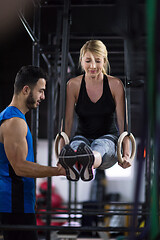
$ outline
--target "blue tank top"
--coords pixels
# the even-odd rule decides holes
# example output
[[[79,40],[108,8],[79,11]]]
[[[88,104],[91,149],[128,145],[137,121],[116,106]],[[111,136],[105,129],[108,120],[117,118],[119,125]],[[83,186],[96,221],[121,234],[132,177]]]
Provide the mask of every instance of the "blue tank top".
[[[87,138],[94,139],[95,139],[107,134],[112,134],[116,136],[120,135],[119,134],[116,123],[115,112],[115,103],[111,93],[109,85],[107,76],[105,75],[104,74],[103,83],[103,92],[101,98],[95,103],[91,101],[87,93],[85,79],[85,74],[82,79],[80,90],[77,103],[75,109],[76,112],[78,117],[78,125],[76,133],[76,135],[81,135]]]
[[[34,207],[35,209],[35,183],[33,178],[23,177],[17,176],[9,162],[5,153],[4,146],[1,142],[0,145],[0,212],[17,213],[33,213],[35,212]],[[16,117],[24,119],[24,121],[26,121],[25,116],[18,108],[11,106],[10,106],[0,113],[0,125],[1,125],[3,121],[11,118]],[[28,152],[26,160],[29,161],[34,162],[34,156],[33,149],[32,136],[29,128],[27,124],[28,129],[26,138],[28,146]]]

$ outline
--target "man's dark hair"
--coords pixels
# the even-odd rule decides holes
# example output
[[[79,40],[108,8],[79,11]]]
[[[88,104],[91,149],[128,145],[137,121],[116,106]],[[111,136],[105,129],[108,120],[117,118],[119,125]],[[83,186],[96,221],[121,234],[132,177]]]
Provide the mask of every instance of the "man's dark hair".
[[[47,80],[47,74],[40,68],[35,66],[29,65],[27,66],[23,66],[18,72],[15,79],[14,88],[14,94],[18,94],[23,88],[26,84],[27,85],[31,88],[33,88],[35,86],[37,82],[40,78],[45,78],[43,79]]]

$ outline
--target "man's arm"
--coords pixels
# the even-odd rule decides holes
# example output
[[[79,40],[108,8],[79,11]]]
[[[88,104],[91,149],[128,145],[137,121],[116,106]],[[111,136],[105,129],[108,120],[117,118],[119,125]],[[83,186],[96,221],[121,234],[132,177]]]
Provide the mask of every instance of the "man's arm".
[[[6,120],[1,126],[3,138],[4,148],[8,159],[10,163],[16,174],[16,175],[26,177],[38,178],[45,177],[56,176],[61,175],[65,175],[65,170],[62,168],[53,167],[40,165],[37,163],[27,161],[26,159],[28,152],[28,147],[26,139],[27,131],[27,126],[26,122],[22,119],[18,118],[11,118],[13,119]]]

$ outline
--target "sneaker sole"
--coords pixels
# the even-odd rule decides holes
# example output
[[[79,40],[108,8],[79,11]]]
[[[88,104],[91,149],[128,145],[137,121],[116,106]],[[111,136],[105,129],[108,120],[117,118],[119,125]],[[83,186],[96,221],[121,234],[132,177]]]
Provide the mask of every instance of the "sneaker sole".
[[[94,156],[92,152],[88,146],[84,146],[82,149],[84,153],[84,154],[82,153],[78,155],[77,153],[77,157],[80,164],[82,164],[83,167],[82,168],[80,172],[80,176],[83,181],[89,181],[93,179],[93,170]],[[80,151],[81,153],[81,150]]]
[[[66,172],[66,176],[68,180],[73,181],[78,181],[79,179],[79,175],[75,168],[73,166],[75,163],[77,158],[75,157],[77,156],[66,156],[64,155],[68,152],[67,151],[66,149],[62,149],[60,154],[59,157],[59,162],[65,170]]]

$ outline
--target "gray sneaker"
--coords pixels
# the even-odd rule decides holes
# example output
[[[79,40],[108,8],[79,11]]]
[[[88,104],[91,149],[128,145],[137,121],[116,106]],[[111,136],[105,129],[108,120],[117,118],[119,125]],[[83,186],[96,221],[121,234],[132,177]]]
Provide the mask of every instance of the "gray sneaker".
[[[77,150],[76,155],[77,153],[77,160],[82,166],[81,170],[80,171],[80,176],[83,181],[89,181],[93,179],[93,167],[94,159],[94,155],[90,147],[84,143],[82,143],[78,146]]]
[[[66,171],[66,176],[68,180],[73,181],[78,181],[79,179],[79,173],[75,167],[74,165],[75,165],[77,159],[75,151],[69,146],[71,145],[65,145],[62,149],[59,155],[59,162]]]

